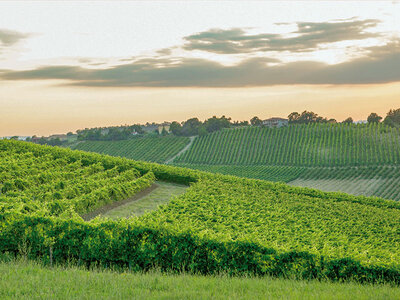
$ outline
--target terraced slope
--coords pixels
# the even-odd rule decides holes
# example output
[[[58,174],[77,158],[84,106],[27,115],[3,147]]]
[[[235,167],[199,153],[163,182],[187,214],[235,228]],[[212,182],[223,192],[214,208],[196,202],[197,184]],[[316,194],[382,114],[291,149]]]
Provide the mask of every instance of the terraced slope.
[[[189,138],[185,137],[166,136],[164,137],[147,137],[121,141],[87,141],[77,144],[74,149],[100,153],[115,156],[126,157],[131,159],[149,161],[162,163],[174,156],[189,143]]]
[[[354,280],[362,282],[392,282],[400,285],[400,203],[395,201],[325,192],[282,184],[214,174],[164,165],[141,162],[66,149],[47,147],[14,141],[0,141],[2,180],[0,203],[0,252],[18,253],[47,262],[75,261],[88,266],[92,264],[137,270],[147,270],[155,267],[162,271],[191,272],[202,274],[213,274],[217,273],[269,275],[311,279]],[[63,185],[56,180],[46,184],[56,165],[74,164],[85,167],[82,172],[97,169],[112,170],[125,179],[124,173],[140,178],[154,174],[156,179],[177,183],[191,184],[185,193],[153,212],[134,219],[85,222],[75,215],[83,208],[89,209],[101,203],[103,193],[96,193],[94,198],[89,190],[76,200],[69,199],[64,191],[76,190],[81,179],[75,171],[70,178],[55,172],[58,178],[71,179]],[[45,180],[38,188],[51,193],[39,199],[30,190],[34,189],[35,175]],[[25,190],[20,183],[36,164],[31,180],[27,180]],[[111,191],[107,196],[115,196],[115,189],[106,182],[101,185]],[[54,189],[58,189],[62,199],[52,197]],[[132,178],[125,187],[134,186]],[[82,189],[87,185],[83,178]]]

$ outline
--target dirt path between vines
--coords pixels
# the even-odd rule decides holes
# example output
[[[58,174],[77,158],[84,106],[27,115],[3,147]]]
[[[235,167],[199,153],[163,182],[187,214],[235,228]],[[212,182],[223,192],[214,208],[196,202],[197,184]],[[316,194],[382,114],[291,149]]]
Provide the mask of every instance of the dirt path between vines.
[[[165,164],[168,164],[174,161],[174,159],[181,155],[188,150],[193,143],[194,139],[198,136],[192,136],[188,138],[190,139],[190,140],[188,144],[180,151],[175,155],[166,161],[165,160]]]
[[[152,192],[156,189],[160,187],[160,185],[154,182],[151,186],[141,191],[129,198],[119,201],[108,204],[93,211],[80,216],[86,221],[88,221],[92,219],[101,214],[104,214],[109,211],[116,208],[117,207],[127,204],[127,203],[139,200]]]

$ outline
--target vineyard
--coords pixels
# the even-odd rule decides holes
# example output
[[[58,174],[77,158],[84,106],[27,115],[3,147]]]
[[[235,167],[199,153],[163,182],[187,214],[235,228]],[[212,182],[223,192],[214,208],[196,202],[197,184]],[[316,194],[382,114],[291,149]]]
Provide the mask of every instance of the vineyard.
[[[150,172],[142,176],[140,172],[125,163],[120,163],[106,158],[99,160],[89,156],[82,156],[77,152],[67,152],[71,155],[66,155],[62,150],[54,149],[47,151],[47,147],[40,148],[24,144],[18,144],[2,141],[0,145],[0,211],[7,211],[11,209],[24,212],[40,211],[46,215],[61,215],[69,212],[84,213],[111,202],[124,199],[151,185],[154,180],[154,175]]]
[[[118,141],[87,141],[77,144],[73,149],[95,152],[115,156],[126,157],[131,159],[140,160],[163,163],[164,162],[175,155],[189,143],[189,138],[185,137],[165,136],[167,137],[154,137],[136,138],[128,140]]]
[[[171,166],[129,160],[122,158],[14,141],[0,141],[0,253],[20,254],[49,263],[73,262],[86,266],[96,265],[137,270],[157,269],[170,272],[187,272],[201,274],[249,274],[308,279],[352,280],[362,282],[391,282],[400,285],[400,202],[336,193],[329,193],[307,188],[292,187],[284,184],[209,173]],[[186,192],[154,211],[138,218],[114,220],[97,219],[85,223],[78,215],[105,204],[125,198],[152,184],[155,179],[175,183],[190,185]]]
[[[340,191],[357,195],[374,196],[389,199],[400,200],[400,130],[381,124],[368,125],[362,124],[313,124],[311,125],[295,125],[282,128],[271,128],[253,127],[225,130],[197,138],[189,150],[175,159],[174,165],[212,172],[265,180],[286,182],[295,185],[315,188],[327,191]]]
[[[343,124],[321,124],[315,123],[310,125],[295,125],[282,128],[271,128],[251,127],[227,130],[217,132],[197,138],[190,150],[174,161],[180,163],[218,165],[263,165],[325,167],[387,165],[400,165],[400,133],[399,129],[389,127],[382,124],[367,125]]]
[[[288,183],[292,185],[314,188],[326,191],[338,191],[356,195],[373,196],[400,201],[400,166],[392,166],[340,167],[305,167],[283,166],[248,166],[218,165],[190,164],[179,163],[174,165],[178,166],[210,172],[271,181]]]

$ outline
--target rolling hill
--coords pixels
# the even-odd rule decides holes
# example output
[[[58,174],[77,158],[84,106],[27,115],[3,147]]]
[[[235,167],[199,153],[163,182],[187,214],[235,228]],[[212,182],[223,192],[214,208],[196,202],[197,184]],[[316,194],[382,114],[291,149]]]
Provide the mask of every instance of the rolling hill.
[[[400,283],[400,202],[336,193],[329,193],[307,188],[292,187],[285,184],[209,173],[171,166],[142,162],[85,152],[13,141],[0,141],[1,182],[0,211],[0,253],[20,254],[47,262],[76,262],[87,266],[96,265],[137,270],[157,269],[170,272],[249,274],[308,279],[352,280],[362,282],[385,282]],[[115,221],[98,219],[86,223],[78,215],[111,202],[119,201],[150,185],[155,179],[175,183],[190,185],[187,191],[153,212],[135,218]]]
[[[178,166],[218,173],[265,180],[284,182],[291,185],[315,188],[326,191],[338,191],[358,195],[382,197],[387,199],[400,200],[400,130],[380,124],[367,125],[362,124],[313,124],[309,125],[294,125],[283,128],[248,127],[229,129],[198,137],[190,145],[188,138],[171,136],[158,138],[140,138],[133,140],[114,142],[81,142],[76,149],[162,163],[166,162]],[[184,147],[190,147],[176,158],[175,157]]]
[[[73,147],[73,149],[95,152],[115,156],[125,157],[137,160],[141,160],[162,163],[175,155],[189,143],[189,138],[185,137],[165,136],[167,137],[154,137],[136,138],[128,140],[116,141],[85,141],[80,143]]]
[[[314,124],[310,125],[296,125],[283,128],[272,128],[250,127],[224,130],[197,138],[188,151],[175,159],[174,165],[220,173],[252,178],[284,182],[294,185],[316,188],[327,191],[340,191],[358,195],[383,197],[389,199],[400,200],[400,129],[391,128],[381,124],[368,125],[342,124]]]

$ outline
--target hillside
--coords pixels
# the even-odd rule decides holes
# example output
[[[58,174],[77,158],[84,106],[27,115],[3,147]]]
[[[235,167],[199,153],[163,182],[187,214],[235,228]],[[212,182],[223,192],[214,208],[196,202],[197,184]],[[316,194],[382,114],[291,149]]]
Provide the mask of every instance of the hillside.
[[[94,152],[116,156],[125,157],[137,160],[141,160],[162,163],[175,155],[189,143],[189,138],[185,137],[165,136],[167,137],[154,137],[136,138],[128,140],[118,141],[84,141],[74,146],[74,149]]]
[[[358,197],[337,193],[327,193],[311,189],[292,187],[282,184],[208,173],[192,170],[52,147],[48,147],[13,141],[0,141],[1,174],[0,221],[0,252],[21,254],[47,262],[75,261],[88,266],[95,265],[142,270],[156,268],[162,271],[207,274],[219,273],[268,275],[310,279],[354,280],[362,282],[400,282],[400,203],[376,198]],[[152,183],[154,179],[190,185],[185,192],[157,210],[137,218],[116,221],[99,219],[85,223],[78,215],[110,202],[123,199]]]
[[[250,127],[220,131],[195,139],[192,148],[174,161],[180,163],[219,165],[267,165],[321,167],[395,165],[400,165],[400,130],[382,125],[324,124],[313,124],[311,125],[296,125],[280,128],[272,128]]]
[[[271,128],[251,127],[225,130],[197,138],[190,149],[174,161],[175,165],[213,172],[266,180],[286,182],[293,185],[316,188],[327,191],[340,191],[357,195],[375,196],[389,199],[400,200],[400,131],[382,124],[368,125],[340,124],[314,124],[312,125],[297,125],[284,128]]]

